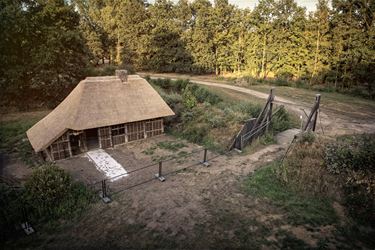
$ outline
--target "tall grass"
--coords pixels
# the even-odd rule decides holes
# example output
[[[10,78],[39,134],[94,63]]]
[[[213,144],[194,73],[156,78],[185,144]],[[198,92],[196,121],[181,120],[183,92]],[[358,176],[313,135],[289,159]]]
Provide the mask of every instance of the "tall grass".
[[[248,193],[265,199],[275,206],[281,208],[287,215],[288,222],[295,225],[311,224],[309,225],[317,226],[333,224],[337,222],[337,217],[329,199],[311,195],[308,195],[301,193],[287,185],[278,178],[277,173],[278,162],[274,162],[273,164],[263,167],[257,171],[245,181],[245,188]]]

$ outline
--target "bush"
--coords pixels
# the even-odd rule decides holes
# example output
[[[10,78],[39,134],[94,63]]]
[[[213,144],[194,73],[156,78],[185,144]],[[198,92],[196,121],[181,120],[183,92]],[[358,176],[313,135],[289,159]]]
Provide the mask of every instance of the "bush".
[[[292,120],[290,116],[284,107],[281,107],[279,111],[272,119],[272,120],[271,124],[273,133],[276,134],[278,133],[286,130],[292,128],[293,125]]]
[[[309,131],[307,132],[302,134],[300,138],[299,137],[299,142],[302,143],[312,144],[315,140],[315,134],[313,132]]]
[[[190,126],[183,130],[183,136],[190,141],[196,143],[200,143],[204,142],[205,139],[209,133],[209,128],[205,125],[198,125],[194,126]]]
[[[346,204],[349,209],[350,214],[355,218],[362,222],[375,224],[375,214],[372,212],[375,211],[375,134],[365,135],[347,136],[339,137],[336,141],[327,145],[325,151],[324,160],[328,170],[331,174],[339,175],[343,182],[344,190],[345,192]]]
[[[230,102],[224,100],[218,95],[205,88],[185,80],[172,81],[167,79],[150,80],[154,87],[177,115],[166,120],[167,129],[165,130],[190,141],[207,145],[212,149],[224,149],[235,134],[237,134],[241,124],[250,118],[258,116],[262,108],[260,105],[242,101]],[[274,126],[277,133],[278,132],[291,127],[291,123],[290,118],[284,109],[279,112],[280,120],[275,122]],[[269,137],[275,133],[272,133],[265,138],[267,143],[271,141]]]
[[[105,66],[90,67],[86,69],[86,71],[85,75],[88,76],[108,76],[115,75],[115,71],[117,68],[117,66],[111,65],[103,65]]]
[[[71,176],[55,165],[50,164],[44,165],[36,169],[25,184],[25,190],[24,199],[31,207],[31,209],[35,211],[35,217],[42,218],[47,220],[52,218],[67,217],[74,215],[85,207],[92,199],[92,195],[82,184],[73,182]]]
[[[369,135],[365,135],[353,136],[346,136],[338,138],[336,142],[328,144],[325,151],[325,162],[329,171],[332,173],[336,173],[345,172],[352,170],[357,171],[364,171],[368,170],[375,173],[375,134]]]
[[[83,184],[73,182],[70,176],[61,169],[54,165],[45,165],[36,169],[26,183],[24,188],[14,188],[0,183],[0,240],[3,242],[12,238],[18,237],[15,225],[25,222],[25,215],[27,215],[27,220],[33,224],[46,223],[59,218],[67,218],[72,217],[82,212],[93,199],[93,194],[85,188]]]
[[[365,135],[347,136],[339,137],[335,142],[315,141],[313,137],[306,133],[297,143],[278,171],[279,177],[285,183],[303,192],[316,194],[335,199],[344,204],[353,218],[362,223],[371,224],[375,224],[375,216],[373,212],[375,209],[375,170],[374,166],[375,148],[374,135]]]
[[[22,212],[23,214],[22,208],[24,204],[21,198],[24,190],[19,189],[15,189],[8,186],[4,184],[0,183],[0,242],[4,242],[8,238],[14,236],[15,232],[14,224],[22,222],[23,217]]]
[[[184,92],[183,90],[183,96],[182,94],[183,99],[183,103],[186,108],[190,109],[194,108],[197,104],[197,100],[193,94],[190,90],[189,88],[185,88]]]

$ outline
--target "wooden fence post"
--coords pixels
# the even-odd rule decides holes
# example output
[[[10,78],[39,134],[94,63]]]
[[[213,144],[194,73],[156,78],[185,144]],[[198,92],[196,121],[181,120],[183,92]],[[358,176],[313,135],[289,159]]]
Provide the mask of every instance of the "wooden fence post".
[[[317,107],[315,113],[313,124],[312,130],[315,132],[316,125],[318,116],[319,109],[320,105],[320,100],[321,96],[322,95],[318,94],[316,96],[316,101]]]
[[[315,131],[316,123],[317,120],[320,103],[320,98],[321,98],[320,94],[317,94],[316,97],[314,105],[312,108],[307,120],[307,121],[304,127],[304,131],[309,131],[307,130],[311,129],[314,131]]]
[[[274,98],[274,88],[271,88],[270,93],[270,97],[269,108],[268,112],[267,117],[266,123],[267,121],[266,130],[268,133],[269,129],[269,122],[271,121],[272,113],[273,104]]]

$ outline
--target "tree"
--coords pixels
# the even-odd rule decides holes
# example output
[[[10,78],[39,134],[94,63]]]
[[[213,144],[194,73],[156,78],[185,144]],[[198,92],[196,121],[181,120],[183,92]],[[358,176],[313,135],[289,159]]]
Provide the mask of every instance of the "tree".
[[[317,5],[317,9],[309,19],[307,36],[309,40],[309,50],[313,52],[313,56],[308,63],[308,70],[311,74],[310,83],[318,75],[323,75],[324,79],[330,67],[330,52],[331,44],[330,25],[330,21],[329,19],[330,15],[327,0],[319,0]]]
[[[188,42],[187,47],[192,56],[193,60],[193,66],[195,71],[200,72],[212,72],[215,68],[215,53],[213,40],[214,36],[212,21],[213,17],[213,8],[211,3],[207,0],[195,0],[191,6],[193,15],[192,20],[189,44]]]
[[[4,93],[19,105],[30,104],[36,98],[48,99],[57,97],[62,98],[72,87],[75,82],[82,78],[87,64],[86,56],[87,52],[81,33],[78,29],[79,21],[79,16],[71,5],[62,0],[15,1],[1,0],[1,34],[5,39],[0,40],[1,60],[1,71],[0,80]]]
[[[267,75],[267,71],[271,70],[272,66],[268,64],[270,64],[273,57],[274,45],[274,37],[275,35],[273,31],[274,27],[275,9],[275,4],[274,0],[261,0],[254,10],[251,16],[251,24],[248,30],[247,47],[246,58],[248,70],[254,74],[259,77],[265,78]]]
[[[335,85],[337,88],[340,81],[342,89],[354,87],[360,83],[363,87],[367,87],[369,94],[373,94],[374,64],[375,45],[374,40],[374,24],[375,2],[366,0],[352,0],[348,1],[338,0],[332,1],[332,26],[331,30],[333,37],[333,64],[332,68],[335,73]]]
[[[170,72],[182,72],[190,70],[191,60],[189,53],[186,50],[185,45],[181,38],[181,27],[176,20],[176,11],[171,1],[167,0],[157,0],[153,5],[149,7],[150,15],[149,24],[151,28],[150,33],[150,37],[148,46],[149,50],[149,55],[147,63],[147,69]]]
[[[308,53],[306,46],[305,29],[306,22],[305,13],[305,9],[300,7],[292,0],[282,0],[277,2],[275,6],[274,33],[277,45],[276,56],[274,63],[274,70],[277,76],[280,77],[289,79],[296,78],[300,78],[305,72],[305,67],[304,67]]]

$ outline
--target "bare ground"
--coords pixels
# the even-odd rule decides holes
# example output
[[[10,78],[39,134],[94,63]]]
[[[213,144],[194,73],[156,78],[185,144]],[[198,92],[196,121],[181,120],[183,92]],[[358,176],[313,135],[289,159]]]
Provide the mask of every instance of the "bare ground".
[[[240,247],[255,248],[278,248],[283,246],[283,239],[292,237],[299,239],[309,246],[315,246],[321,237],[326,237],[316,231],[310,232],[305,228],[295,227],[288,224],[281,210],[246,194],[241,185],[243,178],[252,173],[262,164],[272,161],[281,155],[290,142],[297,130],[288,130],[278,136],[278,144],[272,145],[250,156],[236,154],[220,156],[211,161],[211,166],[207,168],[199,165],[169,176],[165,182],[154,181],[117,194],[113,197],[113,202],[107,205],[100,202],[94,204],[91,209],[74,223],[51,234],[41,234],[34,237],[42,240],[41,248],[76,248],[80,247],[95,248],[191,248],[196,249],[219,248],[236,248]],[[318,228],[313,230],[322,230]]]
[[[327,248],[340,249],[347,246],[345,242],[350,240],[337,235],[337,225],[314,226],[308,225],[294,225],[288,221],[284,210],[273,205],[266,200],[255,198],[246,193],[242,184],[244,179],[255,171],[261,166],[281,156],[298,130],[289,130],[280,134],[277,138],[277,143],[261,150],[251,155],[239,155],[235,153],[218,157],[212,160],[208,168],[198,165],[181,172],[167,176],[166,182],[153,181],[116,194],[112,196],[113,201],[108,205],[98,201],[87,212],[73,222],[62,222],[62,226],[48,232],[42,231],[32,236],[31,243],[28,247],[46,249],[74,249],[78,248],[101,249],[137,249],[141,248],[174,249],[222,249],[226,248],[267,249],[275,249],[286,248],[290,249],[313,248],[321,247],[323,242]],[[340,204],[335,204],[335,208],[340,217],[340,221],[345,225],[345,215]],[[141,152],[134,151],[133,159],[137,159],[136,155],[144,157]],[[141,147],[147,148],[151,144],[144,140]],[[130,148],[120,150],[124,153]],[[117,151],[116,160],[121,153]],[[164,140],[161,136],[158,140]]]

